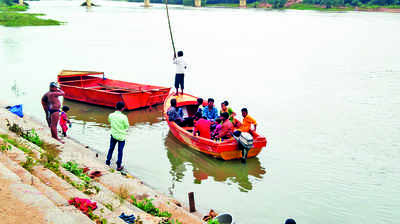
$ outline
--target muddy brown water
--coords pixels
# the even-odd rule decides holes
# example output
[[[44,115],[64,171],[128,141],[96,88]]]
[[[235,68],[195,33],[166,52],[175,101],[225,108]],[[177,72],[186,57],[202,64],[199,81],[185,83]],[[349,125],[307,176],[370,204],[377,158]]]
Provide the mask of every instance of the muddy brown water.
[[[160,106],[154,108],[129,112],[130,126],[124,160],[127,169],[156,189],[173,196],[187,204],[187,192],[195,192],[196,206],[203,212],[211,208],[221,212],[230,212],[239,224],[283,223],[286,218],[293,217],[299,223],[357,223],[396,224],[400,218],[400,165],[399,161],[400,117],[400,44],[400,14],[356,12],[336,13],[285,10],[281,11],[196,8],[171,6],[171,16],[177,48],[184,49],[189,68],[185,81],[187,91],[205,98],[214,97],[218,104],[227,99],[237,113],[244,106],[258,122],[258,131],[268,138],[268,145],[261,154],[244,165],[237,161],[226,162],[214,159],[192,150],[175,139],[162,119]],[[154,4],[149,10],[136,3],[97,1],[102,6],[87,10],[74,1],[31,1],[31,12],[44,12],[48,17],[67,22],[64,26],[46,27],[0,28],[0,98],[13,104],[24,103],[24,112],[44,121],[39,99],[61,69],[103,70],[109,78],[172,87],[174,68],[165,12],[163,6]],[[69,101],[64,101],[72,108],[69,115],[73,123],[70,135],[99,152],[105,153],[108,147],[109,135],[108,115],[111,109]]]

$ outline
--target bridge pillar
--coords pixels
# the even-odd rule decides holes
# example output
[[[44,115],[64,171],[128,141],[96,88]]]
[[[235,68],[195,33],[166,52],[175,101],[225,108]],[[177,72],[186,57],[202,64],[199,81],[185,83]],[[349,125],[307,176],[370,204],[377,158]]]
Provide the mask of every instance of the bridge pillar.
[[[86,5],[87,7],[91,7],[91,0],[86,0]]]
[[[246,8],[246,0],[240,0],[240,2],[239,7],[244,8]]]
[[[201,0],[194,0],[194,3],[195,7],[201,7]]]
[[[150,7],[150,0],[144,0],[144,7]]]
[[[19,5],[24,5],[24,1],[23,0],[19,0]]]

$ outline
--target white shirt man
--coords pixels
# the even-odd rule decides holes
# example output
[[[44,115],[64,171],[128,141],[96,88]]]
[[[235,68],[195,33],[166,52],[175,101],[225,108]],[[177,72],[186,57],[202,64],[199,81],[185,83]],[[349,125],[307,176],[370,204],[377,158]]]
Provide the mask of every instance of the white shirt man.
[[[175,82],[176,94],[174,95],[178,95],[178,91],[180,85],[181,88],[181,92],[183,96],[184,82],[184,78],[185,72],[187,68],[187,63],[184,61],[183,56],[183,52],[181,51],[178,52],[178,57],[174,57],[174,64],[176,64],[176,71]]]

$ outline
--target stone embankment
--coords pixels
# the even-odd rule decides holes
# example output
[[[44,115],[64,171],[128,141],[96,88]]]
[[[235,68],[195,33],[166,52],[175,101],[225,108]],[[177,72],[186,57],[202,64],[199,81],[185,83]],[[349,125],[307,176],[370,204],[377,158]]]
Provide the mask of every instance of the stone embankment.
[[[147,224],[170,223],[202,224],[199,214],[191,213],[177,201],[150,188],[140,180],[128,174],[122,175],[104,164],[102,160],[96,158],[96,152],[90,150],[78,143],[70,139],[65,139],[66,143],[62,145],[51,138],[49,130],[40,123],[27,116],[22,119],[4,109],[4,105],[0,103],[0,218],[2,223],[83,223],[126,223],[118,217],[123,213],[140,217],[141,223]],[[102,175],[86,182],[61,166],[69,161],[73,161],[81,167],[85,167],[90,171],[100,171]],[[74,197],[85,198],[97,203],[97,208],[90,215],[86,215],[67,201]],[[16,127],[21,127],[25,130],[33,130],[48,147],[40,147],[28,138],[23,138],[9,129],[7,120]],[[132,202],[131,196],[135,196],[137,200],[150,199],[152,203],[161,213],[170,214],[165,217],[158,217],[136,207]],[[58,145],[56,154],[51,146]]]

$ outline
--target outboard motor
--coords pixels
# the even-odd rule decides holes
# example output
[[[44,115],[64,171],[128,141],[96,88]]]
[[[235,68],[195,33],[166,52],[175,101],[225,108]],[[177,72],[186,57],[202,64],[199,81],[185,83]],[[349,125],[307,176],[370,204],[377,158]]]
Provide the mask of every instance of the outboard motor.
[[[253,146],[253,137],[250,133],[246,132],[242,132],[236,131],[233,135],[236,140],[238,141],[238,146],[240,151],[241,149],[242,153],[242,157],[241,161],[242,163],[246,163],[248,152]]]

